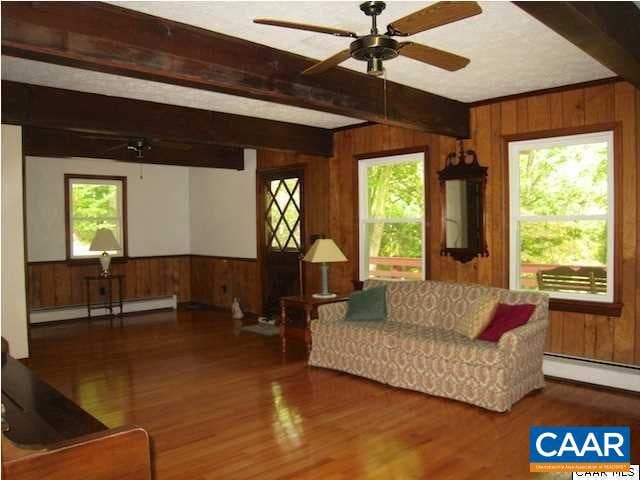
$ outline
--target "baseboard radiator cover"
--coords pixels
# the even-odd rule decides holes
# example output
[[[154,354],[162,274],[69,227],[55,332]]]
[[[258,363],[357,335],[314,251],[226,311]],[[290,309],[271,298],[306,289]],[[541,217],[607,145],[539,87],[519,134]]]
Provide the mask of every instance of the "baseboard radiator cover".
[[[30,324],[34,324],[67,320],[85,318],[87,317],[87,309],[86,305],[74,305],[70,306],[41,309],[32,309],[29,316],[29,320]],[[177,309],[177,298],[175,294],[171,296],[129,300],[123,301],[123,313],[129,313],[163,309]],[[109,314],[107,308],[97,308],[91,310],[91,316],[96,317]],[[114,312],[119,312],[119,308],[114,305]]]
[[[543,371],[546,376],[560,378],[580,382],[636,392],[640,392],[640,367],[631,365],[624,365],[606,362],[596,361],[572,357],[545,354],[543,364]]]

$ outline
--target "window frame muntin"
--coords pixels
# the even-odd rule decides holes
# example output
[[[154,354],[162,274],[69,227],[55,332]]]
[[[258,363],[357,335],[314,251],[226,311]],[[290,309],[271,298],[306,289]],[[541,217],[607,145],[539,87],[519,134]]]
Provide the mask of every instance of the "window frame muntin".
[[[508,223],[507,230],[509,247],[507,256],[508,274],[508,284],[510,289],[519,290],[520,262],[515,261],[515,252],[520,252],[520,232],[519,227],[521,222],[556,221],[607,220],[607,295],[599,295],[588,293],[579,294],[548,291],[550,299],[566,306],[566,302],[577,302],[587,304],[615,304],[619,295],[616,278],[619,274],[618,247],[619,238],[616,232],[618,209],[616,182],[618,181],[618,164],[620,160],[619,149],[620,139],[617,125],[602,125],[588,128],[584,131],[566,131],[559,135],[557,131],[541,132],[536,136],[525,135],[526,138],[520,138],[516,135],[505,138],[508,169]],[[551,148],[555,146],[581,145],[587,143],[598,143],[598,138],[607,142],[608,146],[607,185],[607,213],[588,215],[560,215],[544,216],[538,215],[520,216],[519,152],[527,148]]]
[[[73,174],[65,173],[64,178],[65,206],[65,235],[66,257],[67,262],[77,263],[90,262],[98,258],[100,254],[88,256],[72,256],[72,244],[71,239],[73,219],[71,215],[72,200],[71,189],[73,183],[80,183],[109,184],[117,181],[121,182],[119,199],[120,209],[120,223],[122,246],[121,253],[111,256],[115,261],[128,259],[128,241],[127,198],[127,177],[123,176],[80,174]],[[82,182],[72,182],[79,179]]]
[[[428,231],[429,225],[427,209],[429,204],[428,199],[429,178],[428,167],[428,150],[426,146],[407,149],[395,150],[355,156],[357,160],[356,175],[356,181],[358,206],[356,219],[358,236],[357,242],[358,252],[357,274],[358,281],[364,281],[369,279],[366,273],[364,258],[368,258],[366,246],[366,226],[370,223],[421,223],[421,243],[422,251],[421,266],[422,280],[428,279],[427,269],[429,264],[427,257],[429,253],[429,246]],[[369,166],[405,163],[416,160],[409,157],[421,154],[423,165],[423,214],[421,218],[400,218],[368,219],[368,186],[366,171]]]

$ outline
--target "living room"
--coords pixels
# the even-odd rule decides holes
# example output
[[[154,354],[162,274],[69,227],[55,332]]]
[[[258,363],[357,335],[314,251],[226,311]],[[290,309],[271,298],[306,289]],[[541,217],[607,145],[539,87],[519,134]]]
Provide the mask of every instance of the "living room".
[[[640,258],[638,163],[640,148],[640,68],[633,19],[640,19],[640,9],[632,2],[583,10],[571,2],[491,3],[459,2],[454,17],[410,38],[457,54],[455,72],[411,58],[386,59],[380,78],[362,72],[378,67],[349,59],[345,65],[308,76],[298,74],[353,40],[252,22],[265,17],[365,31],[370,20],[354,3],[336,3],[333,10],[321,3],[204,3],[177,7],[172,1],[111,4],[3,4],[2,109],[2,336],[9,341],[9,354],[109,430],[138,426],[146,433],[139,446],[156,478],[542,478],[553,474],[528,471],[531,426],[630,426],[630,464],[640,461]],[[544,304],[535,382],[508,401],[474,402],[474,396],[397,385],[387,373],[353,374],[347,364],[318,368],[325,343],[321,327],[335,307],[306,301],[302,343],[264,321],[282,323],[281,298],[319,292],[329,295],[317,262],[329,262],[328,289],[344,300],[365,280],[365,290],[382,279],[390,296],[400,283],[451,282],[541,295]],[[83,202],[100,189],[111,192],[110,214],[88,214]],[[379,20],[386,23],[428,6],[412,2],[387,5]],[[321,240],[330,240],[342,257],[313,259],[310,250]],[[454,210],[452,190],[461,177],[477,187]],[[122,478],[129,464],[115,453],[120,471],[94,470],[91,478]],[[91,248],[99,229],[110,231],[110,247]],[[620,21],[615,46],[603,22]],[[101,276],[101,251],[110,252],[109,276]],[[389,324],[399,309],[388,296]],[[232,319],[234,298],[246,316]],[[445,176],[462,165],[471,167],[460,176]],[[483,395],[501,381],[475,388]],[[264,336],[244,328],[263,324]]]

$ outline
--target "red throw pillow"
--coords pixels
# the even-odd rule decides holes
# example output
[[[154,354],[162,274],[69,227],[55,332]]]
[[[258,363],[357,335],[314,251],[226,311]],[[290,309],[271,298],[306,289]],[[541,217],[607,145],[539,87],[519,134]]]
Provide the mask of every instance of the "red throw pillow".
[[[522,325],[526,324],[529,319],[532,315],[535,309],[535,305],[531,304],[521,304],[511,305],[499,303],[492,319],[487,327],[477,339],[494,342],[498,342],[503,334]]]

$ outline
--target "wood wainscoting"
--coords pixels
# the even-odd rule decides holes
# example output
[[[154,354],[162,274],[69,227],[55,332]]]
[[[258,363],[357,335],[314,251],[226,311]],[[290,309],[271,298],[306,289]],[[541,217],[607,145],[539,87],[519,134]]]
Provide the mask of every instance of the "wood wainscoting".
[[[248,312],[260,313],[260,285],[256,260],[192,255],[176,255],[174,256],[130,257],[126,262],[114,260],[112,270],[114,274],[124,274],[123,291],[124,299],[129,300],[176,295],[178,302],[196,302],[229,309],[234,296],[239,297],[243,309]],[[28,264],[29,308],[49,308],[86,304],[85,276],[98,274],[97,262],[85,263],[58,261],[51,262],[32,262]]]
[[[471,109],[472,138],[464,146],[476,150],[481,165],[488,166],[487,205],[487,236],[489,257],[475,259],[465,265],[440,255],[438,241],[432,241],[430,247],[430,279],[479,283],[507,287],[506,236],[508,221],[505,206],[506,161],[503,146],[504,136],[539,131],[620,122],[622,129],[621,164],[621,184],[615,187],[621,190],[623,203],[619,228],[622,260],[620,299],[624,305],[620,318],[581,313],[556,311],[552,313],[546,351],[627,364],[640,364],[640,224],[638,217],[640,206],[640,193],[638,172],[640,155],[640,91],[627,82],[613,81],[592,86],[568,89],[480,105]],[[455,139],[390,126],[372,125],[335,132],[335,155],[330,161],[330,180],[329,205],[316,205],[329,211],[330,235],[343,249],[350,262],[332,267],[332,283],[338,288],[347,290],[358,274],[357,221],[356,199],[357,185],[356,155],[426,145],[430,150],[430,167],[428,182],[432,192],[438,192],[437,171],[444,167],[447,154],[456,150]],[[441,239],[441,219],[440,196],[433,194],[427,209],[430,239]]]
[[[123,297],[127,300],[176,295],[179,302],[191,301],[191,260],[189,255],[178,255],[176,256],[130,257],[125,261],[113,260],[111,268],[113,273],[126,275],[123,285]],[[47,308],[86,304],[86,294],[85,277],[98,274],[97,259],[95,263],[57,261],[47,262],[29,262],[27,267],[29,306],[33,308]]]
[[[238,298],[242,309],[246,312],[257,314],[261,313],[261,285],[258,264],[256,259],[191,255],[191,301],[224,308],[230,308],[234,297]]]

